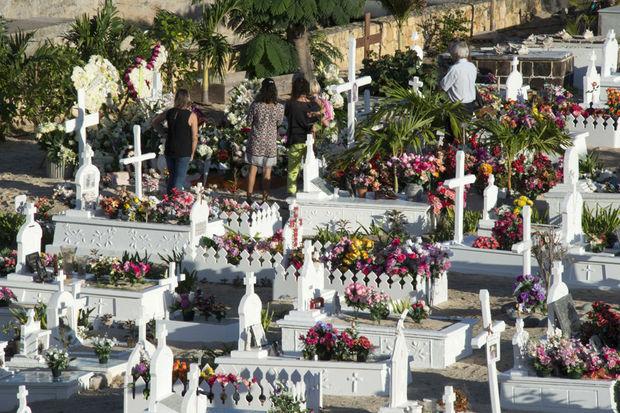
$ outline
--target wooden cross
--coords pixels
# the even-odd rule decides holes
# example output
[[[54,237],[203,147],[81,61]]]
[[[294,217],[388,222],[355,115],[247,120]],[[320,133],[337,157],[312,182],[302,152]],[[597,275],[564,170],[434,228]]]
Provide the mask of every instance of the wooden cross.
[[[453,386],[445,386],[444,393],[443,397],[442,398],[444,405],[444,412],[447,413],[455,413],[454,407],[454,403],[456,400],[456,396],[453,390]]]
[[[480,290],[479,294],[480,298],[483,325],[483,329],[477,336],[473,338],[471,344],[474,349],[479,349],[486,346],[488,374],[489,385],[492,413],[501,413],[496,363],[499,359],[500,355],[501,336],[501,332],[505,330],[505,321],[493,321],[491,317],[490,302],[489,294],[488,290]]]
[[[370,46],[373,44],[381,44],[382,38],[382,30],[375,34],[370,35],[371,23],[371,13],[367,12],[364,16],[364,33],[362,37],[356,39],[357,44],[358,42],[357,48],[364,47],[364,57],[365,59],[369,58],[370,52]]]
[[[77,93],[78,97],[77,103],[78,113],[77,118],[65,121],[65,132],[68,133],[76,132],[78,139],[78,152],[82,158],[87,136],[86,128],[98,125],[99,123],[99,114],[98,112],[87,115],[86,112],[86,103],[85,91],[82,89],[78,89]],[[80,159],[80,166],[84,160]]]
[[[512,251],[523,255],[523,275],[531,275],[531,252],[533,245],[531,237],[531,207],[527,205],[522,208],[523,226],[523,240],[520,242],[513,245]]]
[[[456,169],[455,178],[445,181],[443,185],[455,190],[455,211],[454,234],[454,243],[460,244],[463,240],[463,224],[464,208],[465,186],[474,183],[476,179],[476,175],[465,175],[464,171],[465,161],[465,153],[461,150],[456,152]]]
[[[370,84],[372,80],[370,76],[365,76],[361,78],[356,78],[356,40],[354,37],[350,37],[349,41],[348,68],[348,82],[331,86],[331,90],[336,93],[348,92],[347,113],[347,146],[352,146],[354,141],[356,116],[356,102],[358,101],[359,87]]]
[[[157,155],[154,153],[141,154],[141,129],[139,125],[134,125],[133,129],[134,141],[134,156],[126,158],[120,160],[123,165],[134,164],[135,194],[140,200],[143,196],[142,183],[142,162],[147,160],[154,159]]]
[[[25,385],[19,385],[19,390],[17,394],[17,398],[19,402],[19,405],[16,413],[31,413],[31,409],[27,405],[27,397],[29,393]]]
[[[422,95],[420,90],[423,86],[423,82],[422,82],[418,79],[420,78],[416,76],[411,80],[408,82],[409,86],[411,86],[415,94],[418,94],[416,95],[420,96]]]

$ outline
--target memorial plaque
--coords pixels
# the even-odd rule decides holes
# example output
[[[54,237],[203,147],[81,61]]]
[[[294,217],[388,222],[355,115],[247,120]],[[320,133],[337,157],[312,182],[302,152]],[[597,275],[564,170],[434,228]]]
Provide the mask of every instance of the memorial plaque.
[[[37,282],[44,282],[48,279],[48,274],[46,269],[42,262],[40,254],[37,252],[26,255],[25,261],[29,271],[35,274],[34,279]]]
[[[579,332],[581,324],[580,316],[577,312],[571,295],[569,294],[553,302],[549,306],[549,314],[553,315],[552,320],[553,325],[561,329],[564,336],[570,337]]]
[[[500,338],[499,333],[498,335],[494,335],[488,339],[486,347],[487,351],[487,362],[499,362],[501,357],[500,348]]]
[[[323,192],[328,195],[330,195],[330,196],[334,194],[334,187],[328,184],[323,178],[318,177],[314,179],[310,182],[313,184]]]

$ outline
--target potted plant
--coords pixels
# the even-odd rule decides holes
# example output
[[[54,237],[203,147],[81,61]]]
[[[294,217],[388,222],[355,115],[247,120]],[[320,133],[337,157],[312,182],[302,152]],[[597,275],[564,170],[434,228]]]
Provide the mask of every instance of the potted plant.
[[[189,322],[194,320],[195,314],[195,293],[182,293],[176,295],[175,302],[170,308],[171,311],[176,311],[180,310],[182,314],[183,320]]]
[[[366,362],[371,349],[372,349],[372,344],[368,338],[364,336],[361,336],[355,339],[353,350],[356,354],[356,360],[359,362]]]
[[[379,324],[381,320],[385,320],[389,317],[390,311],[388,304],[390,299],[389,295],[379,291],[372,291],[367,298],[367,305],[369,309],[371,318]]]
[[[116,345],[116,341],[114,338],[102,337],[95,337],[92,341],[94,347],[94,351],[98,358],[100,364],[105,364],[108,362],[110,354],[114,345]]]
[[[51,370],[53,379],[55,381],[60,381],[60,377],[63,370],[67,368],[70,360],[67,351],[63,349],[59,349],[54,347],[47,350],[44,357],[46,362],[48,366]]]
[[[539,277],[527,274],[517,276],[513,294],[515,295],[517,302],[517,310],[519,314],[532,314],[538,312],[542,314],[546,314],[546,289],[543,280]]]
[[[370,292],[370,288],[361,283],[356,282],[348,285],[345,289],[345,301],[348,306],[354,308],[356,312],[363,310],[367,308],[367,297]]]
[[[549,353],[549,349],[547,344],[543,342],[539,342],[531,345],[528,350],[533,366],[536,372],[537,376],[542,377],[546,377],[550,376],[553,371],[553,359]]]
[[[429,318],[430,310],[423,300],[419,300],[412,304],[410,309],[408,313],[409,317],[411,317],[414,322],[419,323],[423,320]]]
[[[7,287],[0,287],[0,307],[8,307],[12,302],[16,302],[17,300],[15,295],[11,289]]]
[[[605,208],[600,208],[598,204],[593,211],[585,205],[582,220],[583,230],[589,241],[591,251],[597,253],[602,252],[607,248],[612,248],[618,240],[616,231],[620,226],[620,208],[613,209],[611,205]]]
[[[143,379],[145,383],[145,387],[143,391],[143,396],[148,400],[150,394],[150,390],[149,386],[151,377],[150,374],[150,362],[146,358],[141,356],[139,363],[132,367],[131,373],[133,380],[132,386],[133,390],[133,396],[135,399],[135,385],[139,378]]]

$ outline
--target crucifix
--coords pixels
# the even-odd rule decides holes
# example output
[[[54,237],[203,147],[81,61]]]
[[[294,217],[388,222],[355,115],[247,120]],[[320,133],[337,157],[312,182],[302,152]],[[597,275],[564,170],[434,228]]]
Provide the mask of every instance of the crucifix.
[[[523,240],[520,242],[513,245],[512,251],[523,255],[523,275],[531,275],[531,251],[533,245],[531,235],[531,208],[528,204],[522,208],[523,228]]]
[[[348,82],[331,86],[333,92],[338,93],[348,92],[347,105],[347,146],[353,146],[355,134],[356,110],[356,104],[358,100],[359,87],[370,84],[372,80],[370,76],[365,76],[360,78],[356,78],[356,40],[352,35],[349,40],[348,67]]]
[[[455,178],[445,181],[444,185],[451,189],[455,189],[455,211],[454,234],[454,238],[453,242],[459,244],[463,242],[463,223],[465,194],[465,186],[474,183],[476,179],[476,175],[465,175],[464,169],[465,163],[465,153],[461,150],[456,152],[456,169]]]
[[[408,84],[410,85],[416,95],[421,96],[422,96],[420,89],[423,87],[423,82],[420,81],[418,76],[414,76],[412,80],[410,80]]]
[[[453,390],[453,386],[445,386],[444,390],[444,394],[442,398],[442,400],[444,404],[444,413],[455,413],[454,404],[456,400],[456,396]]]
[[[134,143],[133,145],[134,149],[134,153],[133,157],[124,158],[119,161],[124,165],[133,164],[134,166],[135,194],[140,200],[143,197],[142,182],[142,162],[147,160],[154,159],[157,155],[154,153],[150,153],[142,154],[141,149],[141,129],[139,125],[134,125],[133,129]]]
[[[482,289],[479,294],[481,305],[483,328],[479,334],[473,338],[471,344],[474,349],[479,349],[486,346],[486,351],[488,372],[488,376],[492,413],[501,413],[496,362],[500,360],[501,332],[505,330],[505,321],[493,321],[491,317],[489,291]]]
[[[27,405],[27,397],[29,393],[25,385],[19,385],[19,390],[17,394],[17,398],[19,402],[19,405],[16,413],[31,413],[31,409]]]
[[[363,378],[359,376],[357,372],[353,372],[351,376],[352,377],[347,377],[347,381],[350,381],[352,384],[352,392],[353,394],[357,394],[358,390],[358,382],[362,382]]]
[[[87,137],[86,128],[98,125],[99,123],[99,112],[86,115],[86,100],[85,91],[82,89],[78,89],[77,93],[78,97],[77,104],[78,113],[77,118],[65,121],[65,132],[68,133],[76,132],[78,140],[78,152],[82,158]],[[84,160],[80,159],[80,165]]]
[[[370,52],[370,46],[373,44],[381,44],[382,38],[382,29],[377,33],[372,35],[370,34],[371,24],[371,13],[367,12],[364,16],[364,32],[362,37],[356,39],[357,44],[358,42],[357,48],[364,47],[364,57],[365,59],[369,58]]]

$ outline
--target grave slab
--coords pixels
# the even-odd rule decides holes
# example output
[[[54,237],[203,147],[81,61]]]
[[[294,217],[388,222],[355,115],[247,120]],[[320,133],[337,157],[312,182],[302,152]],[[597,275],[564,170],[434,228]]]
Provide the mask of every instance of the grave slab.
[[[208,343],[225,343],[236,342],[238,339],[239,327],[239,323],[238,319],[227,319],[219,323],[213,319],[206,321],[195,321],[189,322],[174,319],[170,320],[157,320],[157,325],[161,324],[165,325],[168,332],[167,341],[173,344],[178,343],[200,343],[200,345]],[[204,318],[199,315],[195,318]]]
[[[53,381],[51,371],[47,370],[45,371],[21,371],[12,376],[6,377],[0,380],[0,406],[11,409],[17,407],[18,401],[15,396],[20,385],[26,385],[29,393],[28,400],[31,403],[39,401],[45,401],[58,402],[69,398],[77,393],[80,387],[80,381],[86,381],[93,373],[64,371],[61,375],[61,380],[57,382]]]

